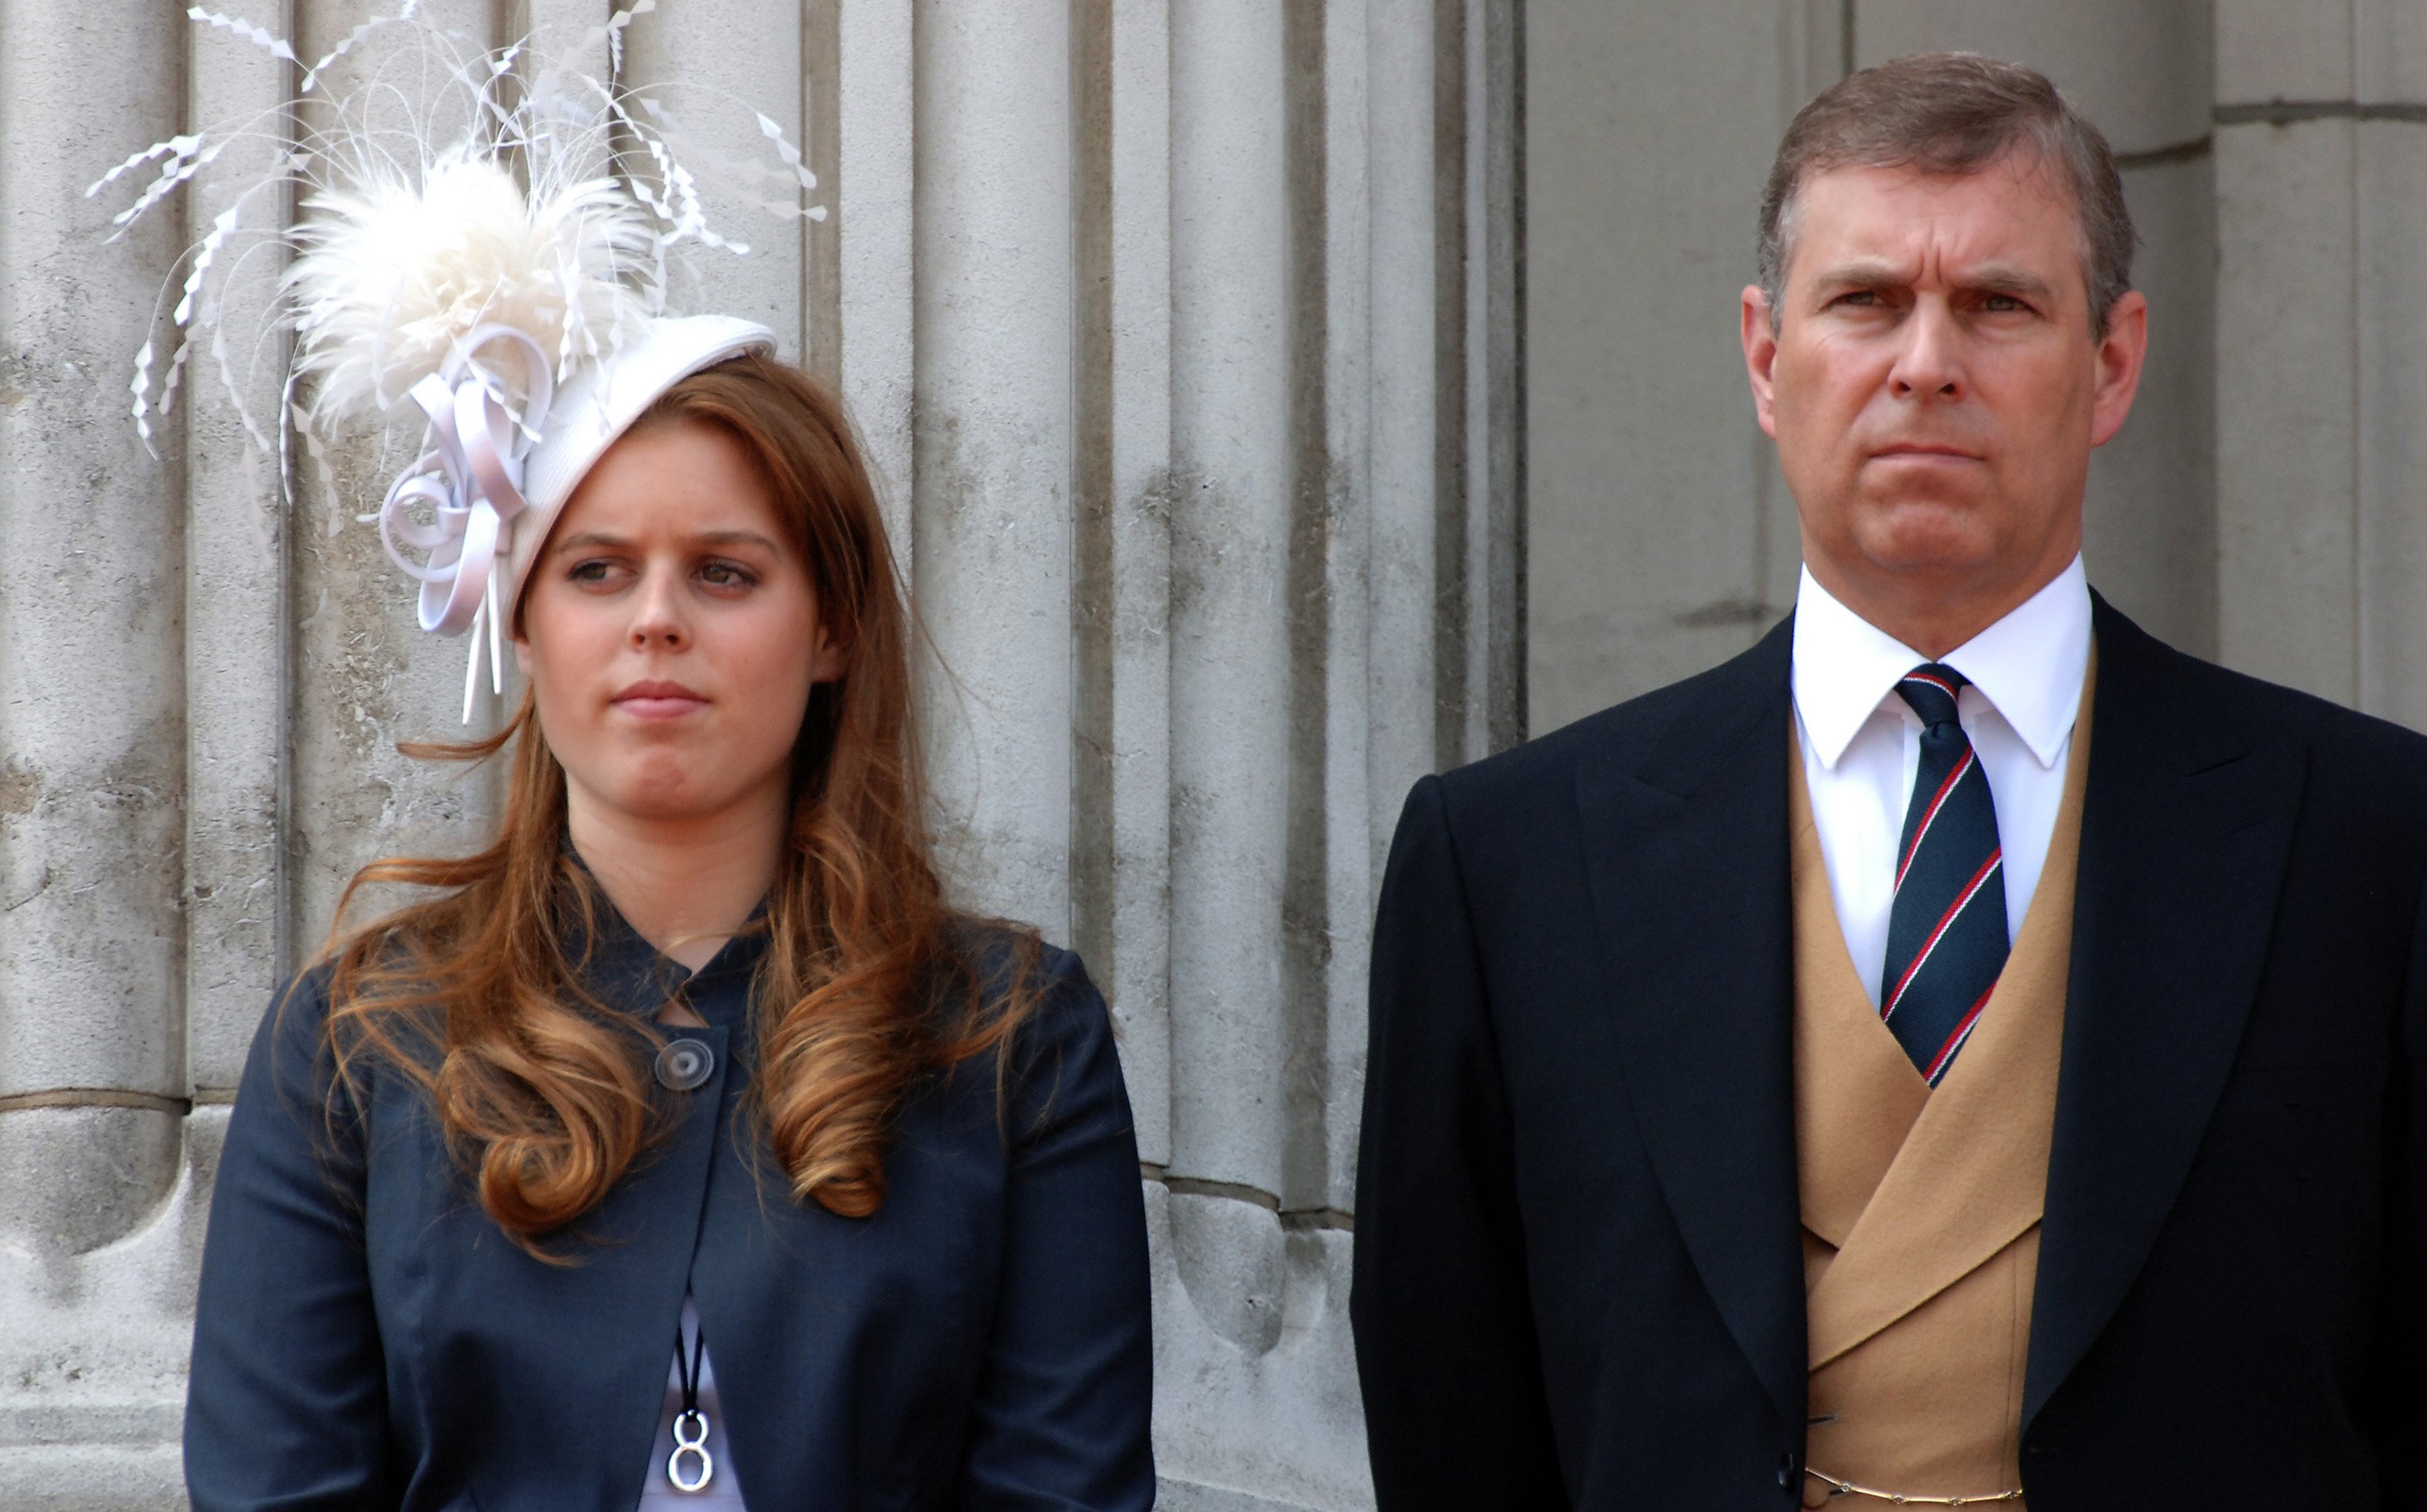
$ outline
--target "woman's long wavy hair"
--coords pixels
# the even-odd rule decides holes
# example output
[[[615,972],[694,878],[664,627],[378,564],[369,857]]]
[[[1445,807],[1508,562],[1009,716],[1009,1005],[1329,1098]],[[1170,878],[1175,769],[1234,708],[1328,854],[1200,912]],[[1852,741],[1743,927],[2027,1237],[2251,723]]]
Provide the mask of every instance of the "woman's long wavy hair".
[[[827,632],[850,650],[846,675],[814,688],[795,748],[790,835],[762,921],[768,937],[752,992],[758,1052],[751,1095],[754,1115],[796,1199],[855,1218],[874,1213],[886,1196],[885,1145],[894,1113],[921,1078],[1002,1045],[1033,1006],[1034,933],[1011,932],[1009,956],[982,982],[974,932],[948,907],[932,861],[911,706],[908,616],[862,454],[839,401],[801,370],[747,356],[694,374],[673,386],[638,423],[715,425],[738,438],[756,460],[791,545],[806,562]],[[497,837],[482,852],[460,858],[383,858],[355,873],[338,908],[339,921],[362,886],[397,883],[438,891],[347,936],[334,924],[328,950],[331,1051],[350,1086],[368,1064],[396,1067],[424,1089],[485,1211],[518,1244],[546,1259],[566,1258],[540,1242],[592,1211],[663,1128],[650,1068],[656,1026],[610,1010],[584,988],[578,943],[595,938],[602,895],[566,845],[566,780],[526,696],[511,724],[487,741],[404,747],[417,757],[480,761],[511,748],[512,772]]]

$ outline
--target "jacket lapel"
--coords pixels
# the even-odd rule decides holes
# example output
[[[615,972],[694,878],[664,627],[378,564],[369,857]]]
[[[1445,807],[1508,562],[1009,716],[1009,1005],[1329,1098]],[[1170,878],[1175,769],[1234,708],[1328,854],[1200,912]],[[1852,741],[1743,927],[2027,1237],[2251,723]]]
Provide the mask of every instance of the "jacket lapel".
[[[1664,1195],[1708,1293],[1784,1421],[1800,1425],[1806,1394],[1805,1330],[1793,1117],[1791,930],[1785,756],[1788,748],[1790,619],[1751,651],[1699,680],[1670,726],[1637,763],[1618,757],[1579,766],[1578,798],[1594,906],[1604,950],[1626,1088]]]
[[[2306,752],[2296,740],[2256,744],[2188,691],[2207,669],[2156,642],[2099,599],[2093,608],[2099,675],[2077,883],[2073,950],[2023,1415],[2027,1427],[2112,1316],[2158,1234],[2192,1161],[2237,1050],[2265,954],[2300,794]]]

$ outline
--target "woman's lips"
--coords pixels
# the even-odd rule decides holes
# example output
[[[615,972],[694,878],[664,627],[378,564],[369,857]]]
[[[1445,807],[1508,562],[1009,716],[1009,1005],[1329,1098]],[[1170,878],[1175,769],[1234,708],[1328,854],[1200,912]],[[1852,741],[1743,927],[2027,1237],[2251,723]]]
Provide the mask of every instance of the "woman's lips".
[[[636,718],[654,721],[678,718],[707,706],[708,700],[681,684],[651,681],[634,684],[617,694],[612,702],[617,709]]]

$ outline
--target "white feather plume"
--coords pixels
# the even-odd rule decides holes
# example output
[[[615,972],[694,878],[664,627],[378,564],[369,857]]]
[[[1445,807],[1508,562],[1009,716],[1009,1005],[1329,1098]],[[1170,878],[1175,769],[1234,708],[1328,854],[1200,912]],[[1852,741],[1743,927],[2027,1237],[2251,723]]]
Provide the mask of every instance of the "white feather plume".
[[[210,169],[226,203],[163,297],[164,330],[136,352],[130,415],[144,439],[172,401],[194,341],[202,337],[242,426],[288,483],[288,421],[316,463],[325,435],[352,421],[415,417],[399,409],[415,380],[437,369],[458,338],[482,322],[513,326],[553,354],[560,386],[580,366],[614,350],[635,317],[662,312],[669,252],[686,243],[743,255],[749,249],[709,224],[692,166],[779,219],[823,219],[824,208],[806,203],[817,180],[773,120],[755,116],[771,165],[722,153],[676,127],[658,93],[637,94],[618,80],[626,30],[660,0],[623,0],[562,52],[532,37],[493,52],[469,48],[462,35],[419,13],[421,0],[396,0],[394,12],[366,19],[315,62],[263,26],[195,5],[187,13],[199,25],[301,67],[300,97],[248,118],[174,136],[125,156],[86,190],[88,198],[153,173],[112,219],[121,234]],[[252,414],[237,359],[273,350],[282,328],[297,335],[277,415]],[[245,281],[287,249],[296,254],[269,301],[254,300]],[[369,71],[349,89],[332,89],[339,58]],[[231,344],[220,317],[233,307],[249,313]],[[519,393],[525,375],[506,363],[493,376]],[[455,122],[450,148],[432,139],[439,120]],[[574,62],[605,53],[605,78]],[[307,215],[290,221],[283,206],[298,200]],[[221,157],[234,146],[252,168]]]
[[[437,371],[459,339],[484,323],[505,324],[529,334],[555,357],[558,374],[617,347],[638,320],[663,308],[655,258],[655,218],[616,182],[593,178],[532,197],[494,159],[464,146],[443,154],[422,171],[417,186],[392,170],[365,184],[325,190],[305,203],[317,215],[297,229],[302,251],[284,278],[298,337],[296,371],[314,380],[309,415],[319,430],[394,412],[420,378]],[[510,363],[497,376],[520,397],[522,377]]]

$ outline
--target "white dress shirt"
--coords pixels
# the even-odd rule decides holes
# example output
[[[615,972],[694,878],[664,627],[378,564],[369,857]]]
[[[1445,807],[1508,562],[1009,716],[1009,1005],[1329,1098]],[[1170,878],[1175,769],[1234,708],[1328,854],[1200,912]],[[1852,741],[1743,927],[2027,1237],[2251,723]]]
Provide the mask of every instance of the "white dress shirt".
[[[1863,619],[1830,594],[1805,568],[1801,576],[1793,629],[1792,687],[1802,762],[1838,919],[1856,971],[1874,1006],[1879,1002],[1901,830],[1918,766],[1921,723],[1895,690],[1904,675],[1930,659]],[[2061,797],[2067,757],[2090,658],[2092,608],[2080,557],[2037,593],[1940,661],[1970,680],[1959,697],[1959,716],[1988,778],[1999,830],[2010,940],[2018,933],[2044,862]]]

